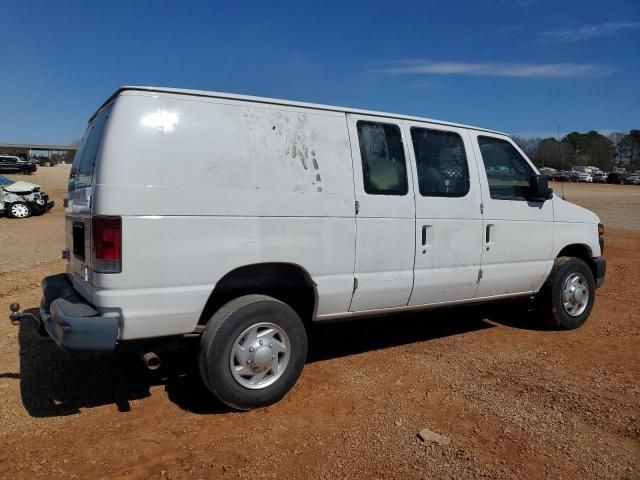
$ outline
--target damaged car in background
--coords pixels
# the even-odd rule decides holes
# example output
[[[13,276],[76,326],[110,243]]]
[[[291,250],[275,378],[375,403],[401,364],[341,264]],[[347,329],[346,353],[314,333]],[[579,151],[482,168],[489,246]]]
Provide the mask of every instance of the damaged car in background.
[[[54,206],[54,202],[49,200],[48,195],[41,191],[40,185],[22,181],[14,182],[3,176],[0,176],[0,215],[4,215],[13,218],[26,218],[32,215],[40,215],[46,213]]]

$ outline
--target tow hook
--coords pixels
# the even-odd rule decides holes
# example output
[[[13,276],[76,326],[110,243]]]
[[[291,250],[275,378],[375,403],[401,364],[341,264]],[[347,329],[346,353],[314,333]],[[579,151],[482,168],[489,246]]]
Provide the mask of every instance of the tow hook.
[[[13,325],[19,325],[21,321],[28,319],[32,319],[39,323],[40,320],[34,315],[30,313],[25,313],[27,312],[20,313],[20,305],[17,303],[12,303],[9,308],[11,312],[9,316],[10,320]]]

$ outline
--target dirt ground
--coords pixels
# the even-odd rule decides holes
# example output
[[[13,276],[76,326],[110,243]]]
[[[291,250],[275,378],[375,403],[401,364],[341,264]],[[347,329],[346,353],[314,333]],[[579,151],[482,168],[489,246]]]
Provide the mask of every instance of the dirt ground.
[[[215,403],[199,382],[192,354],[170,354],[159,373],[146,372],[134,351],[115,355],[66,354],[38,334],[33,323],[12,327],[7,318],[0,322],[0,478],[126,478],[130,479],[269,478],[459,478],[640,479],[640,186],[564,185],[565,197],[599,212],[607,225],[608,277],[598,294],[592,317],[583,328],[565,333],[543,329],[521,304],[447,310],[319,326],[312,331],[310,359],[298,384],[283,401],[271,407],[246,413],[232,412]],[[64,262],[58,260],[63,244],[62,199],[68,167],[42,168],[28,180],[41,184],[57,203],[51,214],[20,221],[0,218],[0,315],[6,315],[10,303],[17,300],[25,308],[36,308],[40,298],[39,280],[44,276],[62,271]],[[451,439],[449,444],[424,445],[416,436],[425,427]]]

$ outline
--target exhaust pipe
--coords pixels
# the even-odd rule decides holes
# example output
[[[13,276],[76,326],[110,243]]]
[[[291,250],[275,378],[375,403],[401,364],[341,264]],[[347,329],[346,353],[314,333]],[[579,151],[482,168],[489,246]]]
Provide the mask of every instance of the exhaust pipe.
[[[145,352],[147,353],[142,353],[141,357],[143,362],[149,371],[153,371],[158,370],[161,365],[161,361],[159,357],[153,352]]]

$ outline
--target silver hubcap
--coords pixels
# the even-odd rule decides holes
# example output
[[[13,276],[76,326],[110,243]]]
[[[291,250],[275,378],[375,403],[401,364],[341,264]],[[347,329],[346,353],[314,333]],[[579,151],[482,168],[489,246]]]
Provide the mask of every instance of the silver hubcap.
[[[11,210],[12,215],[15,217],[19,218],[23,218],[28,216],[28,209],[26,205],[22,204],[15,204],[17,205],[12,205]]]
[[[277,381],[286,369],[290,356],[290,342],[285,332],[277,325],[266,322],[262,322],[251,326],[241,333],[235,341],[230,356],[230,366],[233,377],[241,386],[251,389],[259,389],[267,387]]]
[[[580,316],[585,310],[589,300],[589,287],[586,278],[580,273],[573,273],[568,276],[563,285],[562,298],[563,306],[566,312],[571,316]]]

